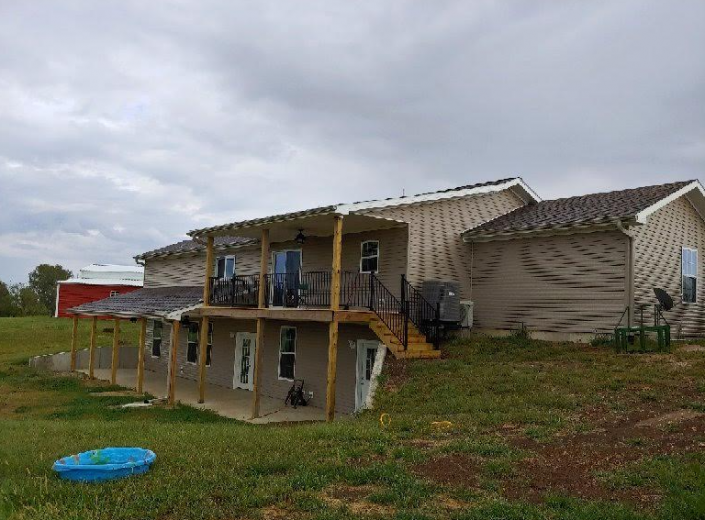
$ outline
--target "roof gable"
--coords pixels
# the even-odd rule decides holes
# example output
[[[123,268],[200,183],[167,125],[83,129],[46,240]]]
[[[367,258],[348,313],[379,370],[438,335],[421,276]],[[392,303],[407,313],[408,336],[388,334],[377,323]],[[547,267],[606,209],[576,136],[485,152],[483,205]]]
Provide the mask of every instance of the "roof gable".
[[[194,237],[200,237],[216,233],[236,232],[238,229],[249,228],[315,216],[328,215],[349,215],[360,214],[371,209],[376,209],[469,196],[502,191],[508,189],[515,191],[519,197],[527,203],[532,203],[542,200],[521,178],[517,177],[462,186],[454,188],[408,196],[343,204],[330,205],[306,210],[231,223],[189,231],[188,235]]]
[[[524,206],[504,215],[466,231],[463,235],[467,241],[481,237],[506,236],[518,233],[527,233],[546,230],[605,224],[627,221],[644,223],[650,214],[679,197],[694,192],[702,201],[703,210],[701,214],[705,214],[705,197],[702,187],[698,181],[685,181],[659,185],[543,201],[537,204]]]

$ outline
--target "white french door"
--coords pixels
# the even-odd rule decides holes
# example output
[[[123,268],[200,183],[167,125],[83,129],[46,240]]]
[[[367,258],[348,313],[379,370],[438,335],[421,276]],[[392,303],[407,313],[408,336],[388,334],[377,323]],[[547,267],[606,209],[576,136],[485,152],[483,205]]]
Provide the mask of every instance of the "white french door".
[[[239,388],[249,390],[253,390],[254,358],[256,346],[256,334],[248,332],[238,332],[236,335],[235,346],[233,388]]]
[[[377,350],[379,345],[379,341],[367,340],[357,340],[357,347],[356,382],[355,405],[356,411],[364,407],[369,391]]]

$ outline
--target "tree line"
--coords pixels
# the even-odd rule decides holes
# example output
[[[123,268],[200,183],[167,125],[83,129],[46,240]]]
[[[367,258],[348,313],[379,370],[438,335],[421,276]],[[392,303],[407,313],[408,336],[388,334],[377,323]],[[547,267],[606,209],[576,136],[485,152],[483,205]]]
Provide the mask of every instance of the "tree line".
[[[60,265],[41,264],[34,268],[28,277],[28,283],[8,284],[0,280],[0,317],[47,315],[52,315],[54,311],[56,298],[57,282],[71,278],[73,273]]]

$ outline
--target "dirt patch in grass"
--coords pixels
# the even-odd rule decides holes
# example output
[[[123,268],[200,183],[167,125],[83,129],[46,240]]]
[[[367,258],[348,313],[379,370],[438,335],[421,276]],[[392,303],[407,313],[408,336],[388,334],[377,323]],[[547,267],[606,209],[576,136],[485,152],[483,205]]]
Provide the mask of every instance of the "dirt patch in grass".
[[[395,393],[408,379],[407,369],[408,365],[407,360],[397,359],[390,355],[385,357],[385,372],[386,378],[384,386],[384,390],[391,393]]]
[[[136,392],[137,391],[125,390],[123,391],[120,390],[116,391],[109,391],[93,392],[89,393],[90,396],[97,397],[140,397],[143,395]]]
[[[686,344],[678,349],[682,352],[705,352],[705,346],[700,345],[696,344]]]
[[[369,496],[378,491],[378,488],[369,485],[363,486],[350,486],[339,485],[328,488],[323,494],[322,498],[330,507],[339,508],[347,507],[349,511],[355,515],[374,515],[388,517],[395,515],[396,511],[393,507],[381,504],[374,503],[369,500]]]
[[[705,436],[705,415],[687,410],[680,410],[664,414],[645,416],[643,412],[622,421],[605,421],[592,431],[563,437],[547,444],[540,444],[533,440],[522,436],[508,437],[508,441],[514,446],[528,452],[528,456],[517,464],[517,476],[504,481],[504,492],[510,498],[541,502],[547,494],[560,494],[589,499],[597,499],[611,501],[625,501],[646,505],[655,505],[661,498],[658,491],[642,487],[633,487],[621,489],[610,489],[597,476],[599,472],[613,471],[647,457],[702,450]]]
[[[638,428],[656,427],[661,428],[671,425],[698,418],[704,415],[703,413],[692,410],[683,409],[671,412],[660,415],[639,421],[634,425]]]
[[[480,464],[478,458],[475,456],[464,454],[450,454],[435,458],[420,464],[415,465],[411,470],[415,475],[438,484],[472,488],[478,485],[478,476],[480,472]]]

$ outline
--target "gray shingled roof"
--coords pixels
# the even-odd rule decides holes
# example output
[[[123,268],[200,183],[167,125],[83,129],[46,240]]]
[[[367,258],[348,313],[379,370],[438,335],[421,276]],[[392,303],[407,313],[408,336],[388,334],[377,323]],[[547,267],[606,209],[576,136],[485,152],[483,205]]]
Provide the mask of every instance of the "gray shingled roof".
[[[146,288],[88,303],[69,309],[71,313],[89,315],[114,315],[130,317],[148,316],[163,317],[181,309],[192,308],[202,303],[203,289],[202,285],[194,287],[180,287]]]
[[[269,216],[255,219],[229,223],[211,227],[193,230],[188,233],[191,236],[196,236],[216,232],[224,231],[232,228],[245,227],[249,227],[272,223],[282,222],[299,218],[320,215],[331,214],[336,212],[340,206],[348,204],[346,203],[341,203],[287,213]],[[515,177],[461,186],[437,191],[399,197],[354,202],[350,204],[366,204],[378,202],[382,204],[391,200],[401,200],[400,204],[408,203],[403,199],[409,199],[437,194],[442,194],[490,186],[497,186],[514,180],[519,178]]]
[[[694,181],[684,181],[652,186],[551,200],[546,200],[535,204],[527,205],[466,231],[463,235],[468,238],[499,234],[507,234],[524,231],[532,231],[558,227],[567,227],[584,224],[597,224],[633,218],[639,213]]]
[[[183,240],[183,241],[140,254],[134,258],[138,260],[152,257],[165,256],[196,252],[205,250],[206,246],[194,240]],[[241,237],[223,236],[214,238],[214,244],[216,248],[220,248],[240,246],[257,243],[257,240],[249,238]]]

